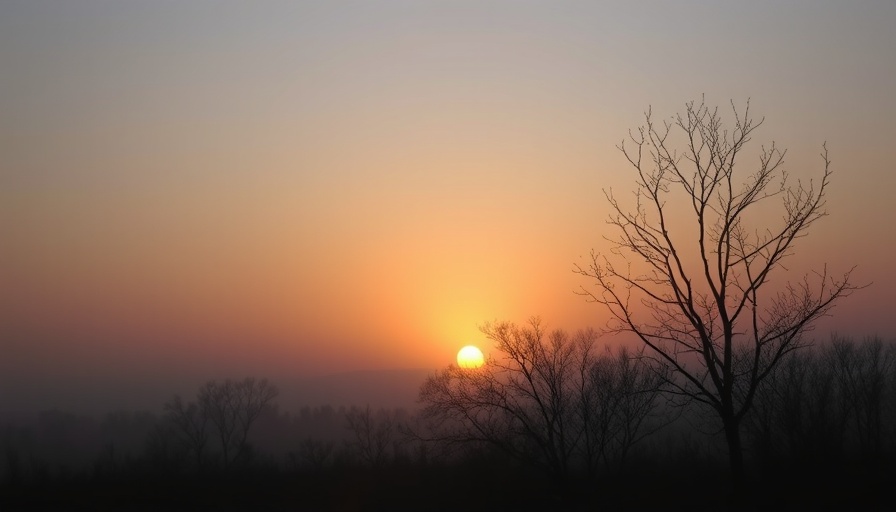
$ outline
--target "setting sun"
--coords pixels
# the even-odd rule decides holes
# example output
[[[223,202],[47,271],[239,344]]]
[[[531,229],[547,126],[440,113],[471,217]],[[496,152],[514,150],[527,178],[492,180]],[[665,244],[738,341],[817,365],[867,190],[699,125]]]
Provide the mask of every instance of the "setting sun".
[[[474,345],[469,345],[462,348],[457,355],[457,362],[460,368],[477,368],[482,366],[484,362],[484,357],[482,351]]]

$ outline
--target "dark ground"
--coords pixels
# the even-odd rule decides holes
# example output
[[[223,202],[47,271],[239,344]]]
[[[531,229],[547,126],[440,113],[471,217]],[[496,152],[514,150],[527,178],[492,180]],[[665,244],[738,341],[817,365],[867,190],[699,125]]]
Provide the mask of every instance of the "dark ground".
[[[871,469],[867,465],[830,467],[791,467],[749,476],[742,499],[735,500],[724,468],[683,468],[675,473],[664,470],[632,470],[621,476],[568,484],[564,490],[529,472],[507,466],[468,463],[449,466],[392,466],[380,468],[333,468],[312,472],[255,469],[251,471],[180,476],[127,474],[96,476],[74,475],[21,484],[6,482],[0,489],[0,509],[5,511],[28,510],[113,510],[136,511],[172,510],[271,511],[312,510],[589,510],[612,511],[819,510],[888,511],[896,509],[896,473],[891,466]]]

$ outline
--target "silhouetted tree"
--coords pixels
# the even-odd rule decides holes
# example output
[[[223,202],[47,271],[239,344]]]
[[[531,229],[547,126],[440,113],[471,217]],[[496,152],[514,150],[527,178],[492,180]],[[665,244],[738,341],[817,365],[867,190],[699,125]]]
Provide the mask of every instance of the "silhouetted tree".
[[[785,456],[800,464],[842,463],[844,457],[860,458],[874,463],[884,456],[891,456],[896,448],[896,435],[888,427],[896,423],[896,346],[875,338],[857,342],[835,335],[831,343],[790,356],[769,375],[767,384],[757,392],[754,409],[748,417],[749,432],[760,456],[767,464],[776,464]]]
[[[237,459],[246,454],[248,433],[253,423],[266,408],[270,406],[279,393],[278,389],[266,379],[257,380],[251,377],[238,381],[228,379],[223,382],[209,381],[200,388],[197,399],[200,414],[208,418],[214,427],[221,447],[224,467],[228,467]]]
[[[626,351],[615,357],[597,358],[594,353],[595,333],[589,329],[572,336],[561,330],[546,333],[539,319],[533,319],[527,328],[509,323],[487,324],[481,329],[496,345],[498,356],[491,355],[481,368],[467,369],[452,365],[427,379],[420,391],[420,400],[424,405],[421,415],[428,423],[432,439],[445,443],[472,445],[483,443],[497,447],[517,459],[541,469],[562,485],[576,465],[592,470],[608,453],[611,446],[619,447],[618,456],[623,457],[631,445],[639,440],[642,419],[656,408],[659,382],[646,375],[647,367],[633,365]],[[610,400],[600,394],[608,389],[600,387],[612,382],[616,392]]]
[[[208,414],[195,402],[185,404],[179,395],[175,395],[173,399],[164,405],[167,419],[186,448],[193,456],[197,468],[202,466],[205,447],[209,438]],[[158,450],[164,449],[163,453],[167,453],[164,435],[167,426],[160,426],[156,433],[153,446]]]
[[[845,395],[853,410],[851,417],[859,452],[865,457],[874,458],[880,455],[884,448],[884,434],[886,425],[891,424],[896,418],[887,416],[890,411],[891,403],[896,406],[896,345],[885,345],[880,338],[867,339],[858,344],[841,337],[835,337],[832,343],[832,351],[837,360],[837,366],[840,370],[840,381]]]
[[[581,396],[581,409],[586,430],[584,440],[589,472],[593,474],[600,462],[622,470],[629,451],[641,440],[668,424],[673,418],[667,412],[658,410],[658,398],[661,387],[666,377],[651,370],[641,363],[642,351],[633,354],[623,346],[615,354],[605,353],[595,359],[591,365],[585,387]]]
[[[387,461],[389,453],[398,434],[398,425],[389,411],[383,410],[375,415],[367,405],[363,410],[353,407],[346,414],[346,420],[347,428],[352,432],[354,439],[350,444],[356,451],[365,465],[377,467],[382,466]]]
[[[794,250],[794,242],[825,214],[825,198],[831,174],[826,145],[822,153],[823,169],[819,180],[793,183],[783,169],[785,152],[773,144],[762,149],[752,170],[742,171],[741,156],[753,133],[763,123],[750,118],[749,101],[741,113],[734,105],[734,128],[726,129],[717,110],[692,102],[671,121],[656,123],[650,110],[645,113],[646,123],[618,146],[636,172],[635,204],[628,208],[610,191],[604,192],[613,211],[608,222],[620,235],[606,240],[614,244],[608,256],[593,252],[589,264],[576,270],[594,281],[596,288],[582,287],[582,294],[605,306],[611,315],[608,331],[634,333],[649,349],[656,365],[672,370],[674,378],[667,379],[672,393],[709,406],[720,421],[726,437],[734,482],[737,487],[744,474],[740,424],[751,406],[759,386],[785,355],[805,345],[803,334],[840,299],[856,289],[850,281],[851,270],[836,279],[825,270],[775,291],[767,290],[771,275]],[[768,217],[776,200],[781,208]],[[780,223],[768,223],[779,212]],[[691,221],[683,221],[685,210]]]

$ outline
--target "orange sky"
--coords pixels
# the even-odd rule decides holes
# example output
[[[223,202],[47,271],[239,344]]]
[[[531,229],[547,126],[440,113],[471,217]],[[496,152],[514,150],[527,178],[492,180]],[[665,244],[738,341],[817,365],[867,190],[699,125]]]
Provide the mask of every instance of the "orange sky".
[[[477,326],[492,319],[519,321],[539,314],[553,327],[601,326],[607,315],[572,292],[584,283],[571,268],[593,248],[603,249],[607,209],[601,189],[632,190],[632,175],[616,146],[649,105],[662,117],[701,97],[722,106],[751,97],[753,111],[767,118],[754,147],[772,140],[789,149],[787,169],[798,177],[820,172],[818,152],[827,139],[835,171],[826,217],[798,247],[795,268],[827,262],[837,271],[858,264],[857,279],[875,284],[853,296],[818,327],[821,338],[831,329],[854,335],[896,336],[896,280],[890,261],[896,245],[891,195],[896,179],[890,154],[896,135],[896,34],[890,26],[896,12],[892,2],[799,2],[717,6],[696,2],[386,2],[142,2],[10,2],[0,5],[0,368],[5,388],[27,379],[192,375],[200,379],[233,374],[320,374],[357,369],[444,366],[463,344],[482,342]]]

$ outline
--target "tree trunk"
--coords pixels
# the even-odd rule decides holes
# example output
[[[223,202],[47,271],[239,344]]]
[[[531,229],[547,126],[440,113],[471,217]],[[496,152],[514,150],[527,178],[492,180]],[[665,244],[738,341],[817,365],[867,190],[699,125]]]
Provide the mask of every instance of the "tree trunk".
[[[743,455],[740,432],[740,423],[732,418],[723,419],[725,433],[729,451],[729,458],[733,489],[735,496],[740,496],[743,488],[744,472]]]

